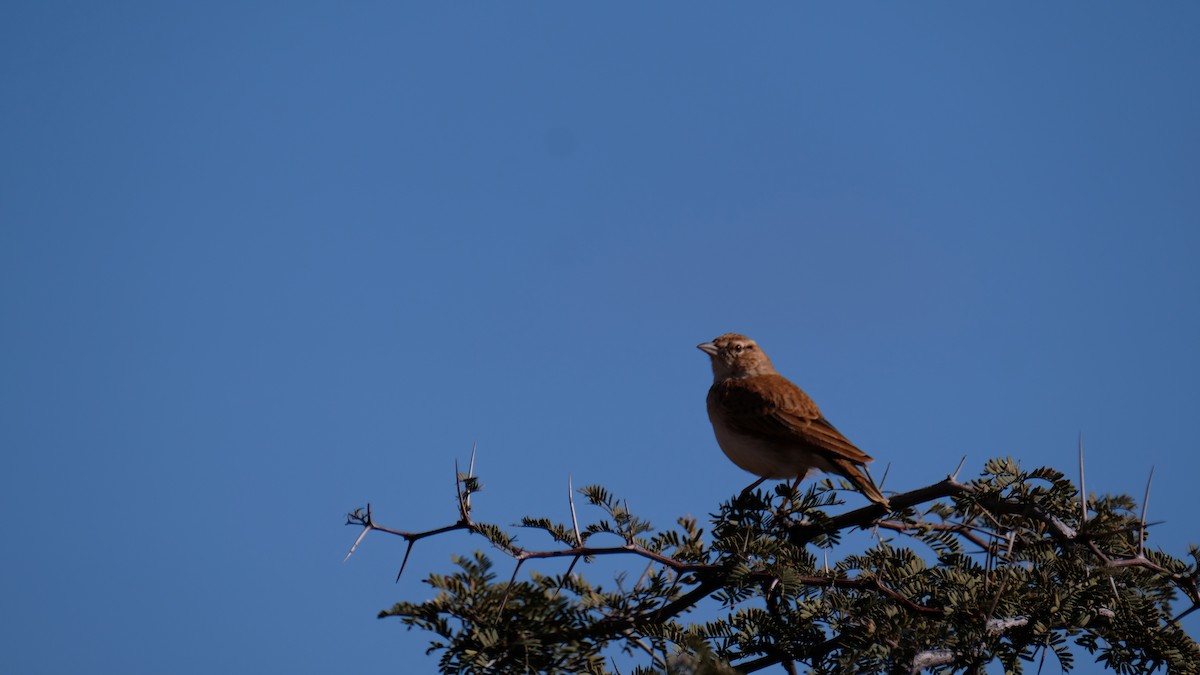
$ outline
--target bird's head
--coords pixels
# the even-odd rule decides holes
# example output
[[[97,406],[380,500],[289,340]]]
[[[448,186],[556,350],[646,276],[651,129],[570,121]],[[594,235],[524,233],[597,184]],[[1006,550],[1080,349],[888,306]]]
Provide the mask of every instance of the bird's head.
[[[710,342],[699,344],[697,348],[709,355],[711,359],[715,381],[719,382],[726,379],[748,377],[758,375],[772,374],[776,372],[769,358],[758,346],[755,341],[743,335],[732,333],[727,333],[716,338]]]

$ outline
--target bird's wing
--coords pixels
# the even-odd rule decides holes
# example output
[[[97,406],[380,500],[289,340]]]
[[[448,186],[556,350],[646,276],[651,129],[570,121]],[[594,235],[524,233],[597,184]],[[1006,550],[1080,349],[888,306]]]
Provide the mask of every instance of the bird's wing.
[[[864,464],[872,461],[871,457],[856,447],[822,416],[818,407],[806,393],[781,375],[772,374],[725,381],[714,385],[713,390],[718,405],[725,409],[731,426],[744,433],[760,435],[783,442],[807,445],[831,453],[834,457],[858,464]]]

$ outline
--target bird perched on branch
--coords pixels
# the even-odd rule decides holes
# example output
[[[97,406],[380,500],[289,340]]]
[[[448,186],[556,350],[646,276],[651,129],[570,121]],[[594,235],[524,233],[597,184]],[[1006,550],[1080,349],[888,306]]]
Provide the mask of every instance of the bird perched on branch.
[[[739,467],[761,477],[747,491],[767,479],[802,479],[815,470],[840,475],[871,501],[886,507],[888,502],[866,473],[864,465],[873,459],[855,446],[824,418],[816,404],[804,391],[776,371],[768,357],[754,341],[740,334],[727,333],[697,347],[710,356],[715,380],[707,395],[707,410],[719,445],[727,457]]]

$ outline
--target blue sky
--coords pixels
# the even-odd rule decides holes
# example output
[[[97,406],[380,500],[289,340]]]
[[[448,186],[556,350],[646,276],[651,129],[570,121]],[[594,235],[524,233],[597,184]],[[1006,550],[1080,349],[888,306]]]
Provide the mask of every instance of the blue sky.
[[[10,3],[0,10],[0,375],[5,636],[0,671],[18,673],[435,672],[423,636],[373,618],[382,607],[428,594],[419,578],[484,543],[461,535],[419,547],[402,582],[393,584],[401,542],[372,537],[348,564],[340,560],[357,533],[342,525],[345,512],[370,501],[382,523],[420,530],[453,519],[453,464],[479,443],[477,517],[507,524],[528,513],[566,519],[565,484],[602,483],[660,526],[687,512],[701,517],[749,480],[718,451],[703,409],[711,371],[695,345],[729,330],[752,335],[850,438],[890,469],[886,488],[901,490],[939,480],[967,454],[966,475],[1001,454],[1074,472],[1077,434],[1085,436],[1090,490],[1140,494],[1153,465],[1153,542],[1178,555],[1200,537],[1194,515],[1200,331],[1200,46],[1195,3],[959,3],[551,5],[353,3]]]

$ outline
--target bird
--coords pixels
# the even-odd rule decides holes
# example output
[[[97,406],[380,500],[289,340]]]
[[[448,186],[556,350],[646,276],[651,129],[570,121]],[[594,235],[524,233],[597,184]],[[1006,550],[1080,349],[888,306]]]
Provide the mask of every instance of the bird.
[[[865,471],[865,465],[874,459],[853,444],[824,417],[815,402],[801,389],[776,371],[770,359],[754,340],[738,333],[728,333],[696,346],[711,358],[714,380],[707,396],[707,410],[718,444],[726,456],[737,466],[761,478],[743,491],[748,491],[767,479],[803,479],[818,470],[844,477],[869,500],[888,509],[890,504]]]

